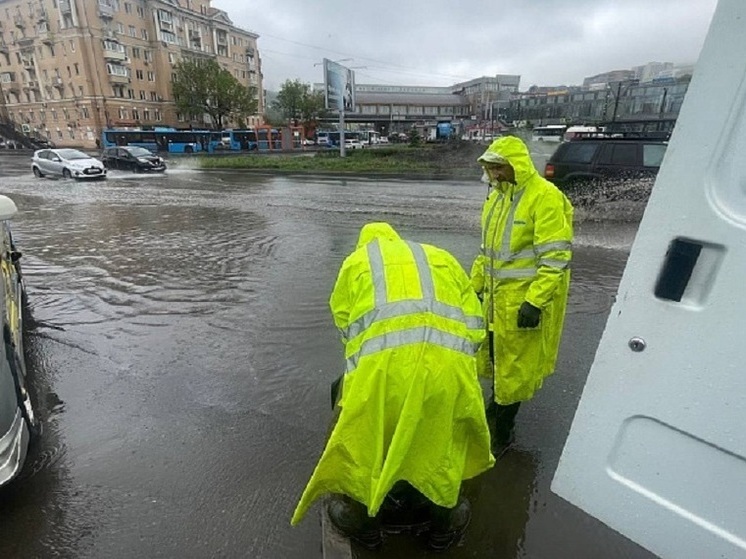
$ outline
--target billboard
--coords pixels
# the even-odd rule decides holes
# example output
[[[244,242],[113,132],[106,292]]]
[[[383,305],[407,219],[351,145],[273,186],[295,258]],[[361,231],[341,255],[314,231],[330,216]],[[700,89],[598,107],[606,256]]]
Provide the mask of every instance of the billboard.
[[[330,60],[324,58],[325,107],[330,110],[338,110],[352,113],[355,109],[355,92],[354,73],[353,71]]]

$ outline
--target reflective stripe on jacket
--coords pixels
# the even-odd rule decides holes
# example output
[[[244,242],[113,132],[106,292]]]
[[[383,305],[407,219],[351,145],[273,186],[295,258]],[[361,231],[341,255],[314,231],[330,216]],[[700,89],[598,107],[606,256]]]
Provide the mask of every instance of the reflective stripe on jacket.
[[[534,167],[525,144],[517,138],[505,137],[497,140],[488,148],[510,163],[515,172],[516,184],[498,183],[484,204],[482,215],[482,249],[472,268],[472,285],[478,293],[482,293],[488,325],[495,335],[495,397],[497,402],[505,405],[531,398],[546,377],[554,371],[563,325],[569,288],[573,233],[573,209],[568,199],[552,184],[541,177]],[[540,325],[534,329],[518,329],[517,324],[518,308],[525,301],[542,310]]]
[[[315,499],[325,493],[343,493],[367,506],[370,515],[375,515],[393,484],[404,479],[437,505],[454,507],[462,481],[481,473],[493,464],[481,390],[477,379],[475,354],[485,337],[482,309],[465,272],[450,254],[436,247],[403,241],[388,224],[368,224],[362,229],[358,249],[344,261],[330,300],[332,314],[345,342],[346,373],[340,403],[341,413],[320,460],[292,518],[293,525],[298,522]]]

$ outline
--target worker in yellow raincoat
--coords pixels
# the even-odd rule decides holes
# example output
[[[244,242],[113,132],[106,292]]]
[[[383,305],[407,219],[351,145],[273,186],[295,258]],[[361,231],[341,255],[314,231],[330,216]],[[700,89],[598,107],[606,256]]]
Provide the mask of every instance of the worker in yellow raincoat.
[[[507,136],[495,140],[478,160],[484,170],[484,180],[492,186],[482,212],[482,249],[472,268],[472,283],[475,291],[481,295],[490,336],[488,342],[490,361],[480,358],[480,363],[492,363],[494,380],[494,413],[496,422],[492,450],[498,458],[514,440],[514,423],[520,402],[529,400],[542,385],[544,379],[554,371],[564,321],[569,289],[573,234],[573,208],[567,197],[551,183],[540,176],[532,162],[526,145],[519,138]]]
[[[485,337],[481,305],[462,266],[447,251],[429,245],[403,241],[389,224],[372,222],[362,228],[356,249],[343,263],[329,302],[335,323],[343,336],[346,364],[338,417],[323,453],[293,515],[292,524],[298,523],[314,500],[326,493],[336,494],[327,507],[330,520],[342,533],[373,549],[381,544],[380,510],[392,493],[394,503],[404,499],[427,501],[432,519],[428,544],[436,550],[450,546],[464,532],[470,513],[467,502],[459,496],[462,481],[480,474],[493,465],[482,393],[477,376],[475,354]]]

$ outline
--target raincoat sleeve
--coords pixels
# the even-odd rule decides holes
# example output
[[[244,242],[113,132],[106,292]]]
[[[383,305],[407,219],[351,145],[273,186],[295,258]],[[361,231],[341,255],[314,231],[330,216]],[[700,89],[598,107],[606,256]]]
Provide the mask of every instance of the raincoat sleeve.
[[[342,342],[346,344],[347,340],[347,329],[349,325],[349,318],[351,309],[350,288],[349,280],[350,278],[350,263],[348,258],[343,264],[340,270],[331,295],[329,303],[334,322],[340,333],[342,338]]]
[[[462,311],[466,319],[468,339],[475,344],[475,348],[482,343],[486,335],[485,331],[482,306],[473,288],[473,284],[460,264],[456,259],[449,255],[450,265],[456,284],[461,292],[460,302]]]
[[[485,278],[484,277],[485,259],[483,247],[482,245],[479,255],[474,260],[471,270],[471,285],[473,290],[477,295],[481,295],[484,289]]]
[[[525,297],[526,301],[536,307],[542,309],[551,301],[557,289],[563,280],[572,257],[573,226],[572,221],[572,207],[566,197],[559,190],[550,190],[541,199],[536,208],[534,220],[534,249],[537,259],[538,269],[536,278],[529,288]]]

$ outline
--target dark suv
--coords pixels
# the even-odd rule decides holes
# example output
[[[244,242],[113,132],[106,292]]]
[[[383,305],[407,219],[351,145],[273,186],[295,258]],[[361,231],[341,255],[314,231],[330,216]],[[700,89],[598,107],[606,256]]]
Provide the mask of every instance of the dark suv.
[[[545,177],[559,187],[591,181],[610,179],[633,179],[643,177],[653,177],[657,174],[665,153],[667,141],[658,139],[600,137],[588,137],[575,139],[561,144],[550,158],[545,167]]]

